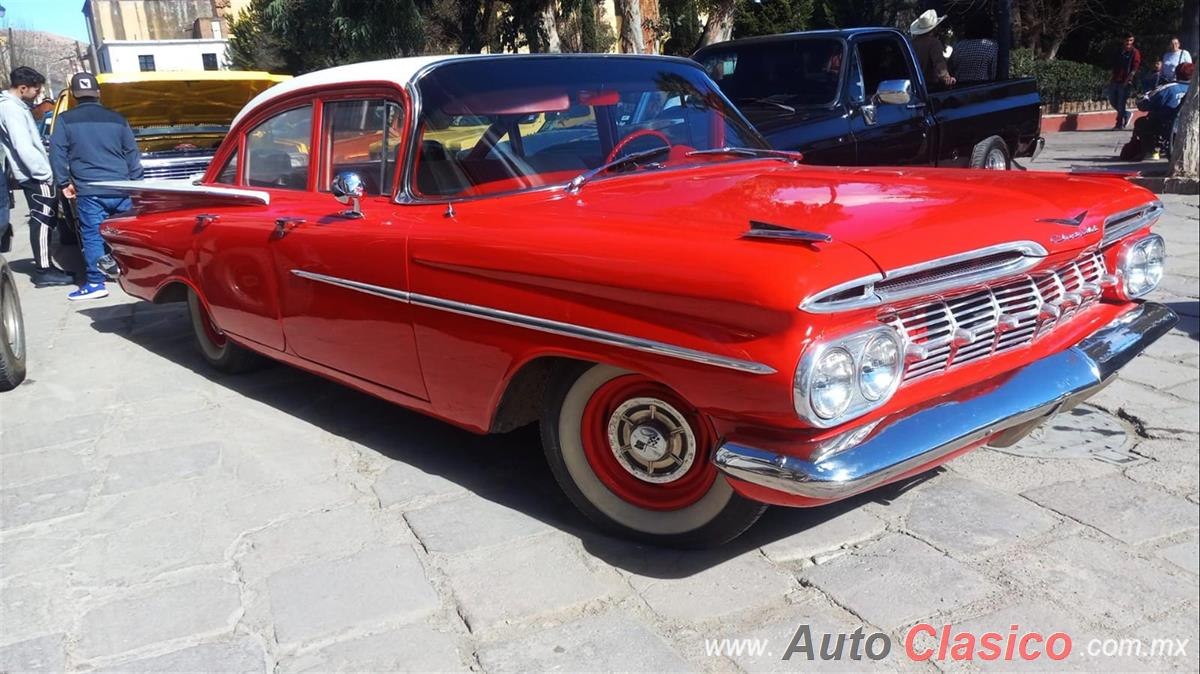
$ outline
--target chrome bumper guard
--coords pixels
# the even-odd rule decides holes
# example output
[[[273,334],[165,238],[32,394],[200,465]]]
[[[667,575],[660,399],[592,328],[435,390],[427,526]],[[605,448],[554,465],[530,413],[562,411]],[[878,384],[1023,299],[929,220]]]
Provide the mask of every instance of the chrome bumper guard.
[[[1045,137],[1039,136],[1035,142],[1032,154],[1030,156],[1030,161],[1036,160],[1039,155],[1041,154],[1044,149],[1046,141]]]
[[[1099,390],[1124,366],[1175,325],[1177,317],[1167,306],[1145,303],[1129,311],[1074,346],[963,391],[940,398],[879,421],[846,431],[810,450],[810,461],[726,441],[718,450],[713,459],[718,468],[731,477],[791,495],[822,501],[836,500],[861,493],[1006,430],[1054,415],[1065,405],[1073,405]]]

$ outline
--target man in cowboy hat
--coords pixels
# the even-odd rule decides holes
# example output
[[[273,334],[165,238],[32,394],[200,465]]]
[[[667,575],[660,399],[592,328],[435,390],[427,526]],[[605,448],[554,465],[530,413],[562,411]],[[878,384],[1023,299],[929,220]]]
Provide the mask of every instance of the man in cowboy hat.
[[[910,24],[910,32],[918,64],[922,71],[927,87],[932,90],[948,88],[955,84],[955,78],[948,72],[944,46],[934,33],[935,29],[945,20],[946,16],[938,17],[936,10],[931,9],[926,11]]]

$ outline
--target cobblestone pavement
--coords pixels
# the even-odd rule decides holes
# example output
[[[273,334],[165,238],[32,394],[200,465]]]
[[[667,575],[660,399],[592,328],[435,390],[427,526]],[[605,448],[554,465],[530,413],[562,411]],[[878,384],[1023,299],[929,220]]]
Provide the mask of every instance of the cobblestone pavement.
[[[463,670],[517,672],[537,670],[782,671],[811,665],[780,657],[801,622],[817,633],[866,627],[895,639],[888,660],[839,665],[933,671],[934,663],[910,663],[902,654],[902,634],[919,620],[969,630],[1068,632],[1075,641],[1069,669],[1197,669],[1197,529],[1198,199],[1166,196],[1168,212],[1160,227],[1170,246],[1170,275],[1156,296],[1182,315],[1181,325],[1128,368],[1121,382],[1011,451],[976,450],[907,489],[890,488],[846,504],[814,510],[772,509],[750,533],[724,549],[702,553],[656,550],[597,536],[556,491],[532,430],[479,438],[283,366],[233,378],[208,371],[196,356],[182,305],[151,306],[120,295],[88,306],[70,306],[62,289],[32,289],[20,275],[30,345],[29,382],[1,396],[0,670]],[[1092,638],[1188,639],[1185,657],[1087,658],[1083,653]],[[1112,133],[1054,135],[1040,169],[1110,152],[1122,139]],[[709,656],[705,638],[767,637],[766,655]],[[937,664],[968,671],[987,662]]]

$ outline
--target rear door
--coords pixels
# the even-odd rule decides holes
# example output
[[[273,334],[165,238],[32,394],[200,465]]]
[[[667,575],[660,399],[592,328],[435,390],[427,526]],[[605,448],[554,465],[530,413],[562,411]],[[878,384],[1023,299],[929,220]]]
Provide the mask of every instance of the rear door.
[[[856,163],[862,165],[903,165],[926,164],[932,162],[933,123],[924,102],[919,76],[913,69],[912,59],[907,45],[899,34],[888,32],[860,36],[852,42],[853,59],[847,87],[847,98],[855,108],[850,124],[856,147]],[[873,98],[881,83],[890,80],[909,80],[913,87],[913,100],[907,105],[878,103]]]

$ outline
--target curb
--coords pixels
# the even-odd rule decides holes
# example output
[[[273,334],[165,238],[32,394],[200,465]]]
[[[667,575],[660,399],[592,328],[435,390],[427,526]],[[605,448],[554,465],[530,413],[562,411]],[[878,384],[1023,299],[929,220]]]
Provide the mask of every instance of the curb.
[[[1044,134],[1072,131],[1111,130],[1114,122],[1116,113],[1112,110],[1062,114],[1047,114],[1041,116],[1041,133]],[[1127,129],[1131,130],[1132,122],[1146,113],[1136,110],[1129,110],[1132,114]]]

